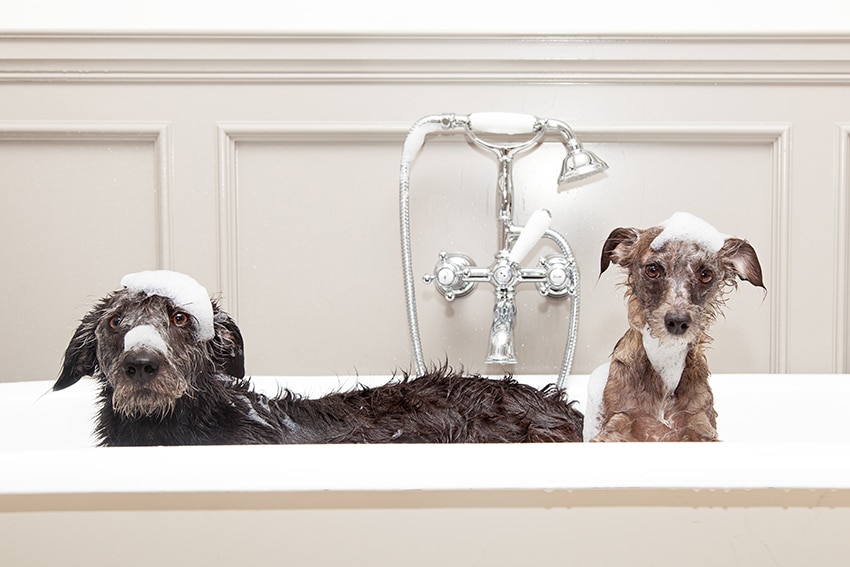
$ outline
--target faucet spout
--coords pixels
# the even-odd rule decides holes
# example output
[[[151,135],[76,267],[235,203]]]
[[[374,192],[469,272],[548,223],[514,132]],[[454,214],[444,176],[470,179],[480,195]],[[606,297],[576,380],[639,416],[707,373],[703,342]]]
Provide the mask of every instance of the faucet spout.
[[[497,292],[497,296],[493,314],[493,320],[490,333],[488,355],[484,363],[491,364],[500,364],[504,365],[517,363],[514,346],[514,332],[515,318],[517,310],[514,299],[514,290],[510,288],[499,288]]]

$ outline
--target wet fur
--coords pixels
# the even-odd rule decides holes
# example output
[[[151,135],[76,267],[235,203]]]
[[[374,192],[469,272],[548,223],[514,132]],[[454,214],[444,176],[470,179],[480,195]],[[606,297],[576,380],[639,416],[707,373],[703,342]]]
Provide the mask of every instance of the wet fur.
[[[226,444],[337,443],[432,443],[553,442],[581,441],[582,416],[553,386],[540,390],[508,378],[497,380],[455,373],[445,366],[416,379],[403,374],[384,386],[334,393],[318,399],[306,399],[286,390],[274,398],[255,392],[244,375],[244,352],[241,333],[233,320],[214,303],[215,338],[208,342],[194,342],[191,328],[177,328],[169,323],[176,309],[168,299],[120,290],[103,299],[83,319],[66,350],[63,367],[53,390],[64,388],[91,374],[101,385],[96,431],[103,446]],[[168,351],[155,378],[144,384],[135,383],[122,374],[123,337],[133,325],[149,324],[167,338]],[[114,330],[108,322],[119,313],[122,326]]]
[[[710,373],[705,354],[705,347],[711,340],[707,333],[724,304],[726,293],[737,286],[738,277],[764,289],[760,264],[752,245],[741,239],[727,238],[721,250],[714,254],[687,241],[669,241],[658,251],[649,246],[662,229],[655,227],[648,229],[620,228],[613,230],[602,249],[601,272],[611,263],[619,264],[627,273],[625,284],[630,328],[618,342],[613,351],[598,416],[593,417],[599,425],[599,432],[590,441],[717,441],[717,434],[713,395],[708,381]],[[656,349],[656,358],[679,349],[686,352],[680,377],[676,369],[661,373],[650,359],[645,340]],[[690,322],[686,332],[674,336],[668,329],[664,318],[669,314]],[[662,266],[664,276],[651,278],[646,275],[646,268],[651,264]],[[709,269],[715,276],[709,283],[701,283],[699,275]]]

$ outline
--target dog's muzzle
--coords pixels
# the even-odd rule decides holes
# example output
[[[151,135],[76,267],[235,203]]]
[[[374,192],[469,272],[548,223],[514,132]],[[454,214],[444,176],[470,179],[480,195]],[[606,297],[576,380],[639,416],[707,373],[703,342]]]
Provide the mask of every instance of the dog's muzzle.
[[[687,332],[692,323],[691,315],[685,312],[673,311],[666,314],[664,318],[665,327],[669,333],[675,336],[681,335]]]
[[[124,338],[124,353],[120,368],[124,375],[129,379],[138,383],[146,383],[156,377],[162,363],[162,355],[167,352],[167,347],[162,337],[152,325],[140,325],[128,331]]]
[[[148,350],[140,350],[129,351],[124,357],[121,368],[126,377],[136,382],[143,383],[147,382],[155,378],[159,371],[161,361],[158,353]]]

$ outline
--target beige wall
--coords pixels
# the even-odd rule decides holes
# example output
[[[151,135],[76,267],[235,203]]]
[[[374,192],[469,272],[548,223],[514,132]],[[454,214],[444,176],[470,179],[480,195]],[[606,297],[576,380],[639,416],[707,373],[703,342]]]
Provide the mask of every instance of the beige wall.
[[[618,226],[648,226],[681,209],[700,215],[723,231],[750,239],[761,257],[769,294],[743,284],[729,302],[726,318],[718,321],[710,361],[715,372],[848,372],[848,165],[850,161],[850,38],[829,36],[591,37],[208,35],[94,35],[0,34],[0,228],[4,325],[0,333],[8,381],[54,378],[76,322],[96,299],[116,287],[124,272],[167,267],[193,274],[237,317],[247,340],[248,371],[253,374],[325,375],[384,374],[410,365],[398,234],[398,175],[401,146],[408,128],[423,115],[497,110],[564,119],[611,167],[605,176],[572,188],[555,186],[562,150],[553,142],[517,160],[515,176],[519,222],[540,206],[553,211],[553,228],[567,235],[582,269],[582,314],[574,372],[585,373],[604,360],[626,325],[617,271],[598,276],[598,253],[609,231]],[[462,251],[486,265],[496,250],[496,163],[457,136],[429,138],[414,168],[411,183],[415,274],[429,273],[441,249]],[[493,296],[489,287],[448,305],[430,288],[416,282],[426,358],[492,374],[501,370],[483,364]],[[567,303],[543,300],[531,286],[519,293],[517,373],[556,373],[565,339]]]

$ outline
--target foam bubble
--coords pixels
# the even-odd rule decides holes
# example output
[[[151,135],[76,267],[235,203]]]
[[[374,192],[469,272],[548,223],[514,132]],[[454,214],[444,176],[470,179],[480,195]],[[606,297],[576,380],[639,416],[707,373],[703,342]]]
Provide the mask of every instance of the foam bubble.
[[[712,252],[718,252],[722,247],[727,237],[705,221],[689,213],[677,212],[659,225],[664,229],[653,241],[650,246],[654,250],[659,250],[669,241],[685,241],[692,242],[703,248]]]
[[[163,338],[155,328],[149,325],[140,325],[132,329],[125,334],[124,341],[124,351],[126,352],[138,347],[147,347],[162,353],[167,353],[167,346]]]
[[[212,304],[206,289],[190,276],[182,273],[166,270],[154,270],[128,274],[121,279],[121,285],[131,291],[142,292],[149,296],[155,295],[170,299],[176,306],[184,310],[196,320],[195,340],[200,341],[211,340],[214,336],[213,313]]]

